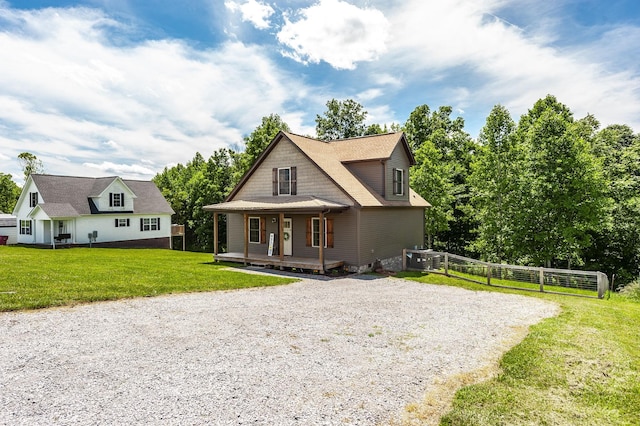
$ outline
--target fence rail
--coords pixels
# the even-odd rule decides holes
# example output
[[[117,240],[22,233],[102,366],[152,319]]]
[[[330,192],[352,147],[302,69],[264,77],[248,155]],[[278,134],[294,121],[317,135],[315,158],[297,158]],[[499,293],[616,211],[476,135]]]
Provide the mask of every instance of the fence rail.
[[[416,250],[404,249],[403,254],[403,269],[408,270],[433,272],[499,287],[512,288],[552,293],[579,295],[603,298],[609,284],[607,276],[601,272],[522,266],[490,263],[448,253],[428,250]],[[591,291],[597,294],[590,295]]]

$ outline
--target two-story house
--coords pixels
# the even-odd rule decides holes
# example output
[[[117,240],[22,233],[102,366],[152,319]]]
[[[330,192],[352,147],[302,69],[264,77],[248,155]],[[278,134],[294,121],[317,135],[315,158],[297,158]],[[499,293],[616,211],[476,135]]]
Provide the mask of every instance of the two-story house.
[[[371,268],[376,262],[401,257],[402,249],[424,245],[424,210],[431,205],[409,187],[409,168],[415,161],[404,134],[400,132],[328,142],[280,131],[224,202],[203,208],[214,213],[215,259],[258,264],[318,270],[323,273],[328,269],[344,266],[352,271],[363,271]],[[218,253],[218,214],[227,214],[227,253]]]
[[[51,245],[55,248],[56,244],[91,244],[103,247],[170,247],[171,216],[174,212],[155,184],[150,181],[126,180],[119,177],[89,178],[40,174],[32,174],[26,181],[13,213],[17,220],[17,243],[22,244]]]

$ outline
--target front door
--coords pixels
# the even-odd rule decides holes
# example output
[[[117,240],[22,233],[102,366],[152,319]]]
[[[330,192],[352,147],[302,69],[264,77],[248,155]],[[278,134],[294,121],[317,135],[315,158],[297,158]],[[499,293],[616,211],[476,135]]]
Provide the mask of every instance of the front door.
[[[292,255],[292,218],[285,218],[283,222],[283,254],[288,256]]]

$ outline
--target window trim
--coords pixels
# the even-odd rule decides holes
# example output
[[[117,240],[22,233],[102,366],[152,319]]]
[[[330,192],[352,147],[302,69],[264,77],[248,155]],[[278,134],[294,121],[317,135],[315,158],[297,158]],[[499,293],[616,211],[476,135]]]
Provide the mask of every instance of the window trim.
[[[115,221],[115,227],[130,227],[130,219],[128,218],[116,218]]]
[[[30,207],[36,207],[38,204],[39,200],[39,196],[38,192],[30,192],[29,195],[30,199],[29,204]]]
[[[160,229],[160,218],[158,217],[152,217],[150,218],[140,218],[141,233],[142,232],[155,231],[159,231]],[[155,223],[155,228],[154,225],[154,221]]]
[[[261,241],[262,229],[262,221],[260,217],[256,216],[250,216],[248,219],[248,240],[250,244],[259,244],[263,241]],[[252,226],[252,221],[257,221],[257,229],[254,229],[253,231],[258,233],[257,234],[257,240],[252,240]]]
[[[320,247],[319,243],[320,239],[319,223],[319,217],[311,217],[311,247],[318,248]],[[328,232],[327,219],[328,218],[324,217],[324,248],[328,248]],[[318,229],[316,232],[316,222]],[[316,234],[318,240],[316,244]]]
[[[32,221],[30,220],[20,220],[20,235],[32,235]]]
[[[291,195],[292,184],[291,173],[291,167],[284,167],[282,168],[278,168],[278,195]],[[281,172],[283,172],[284,171],[288,171],[288,179],[285,181],[281,179]],[[286,183],[287,189],[286,193],[282,191],[283,187]]]
[[[400,168],[393,168],[393,195],[401,196],[405,195],[404,186],[404,181],[405,181],[404,177],[405,173],[404,169]]]
[[[288,167],[273,167],[272,172],[272,196],[290,196],[297,195],[297,166],[290,166]],[[289,170],[288,183],[288,192],[281,192],[281,183],[284,184],[286,183],[280,179],[280,172],[284,170]]]

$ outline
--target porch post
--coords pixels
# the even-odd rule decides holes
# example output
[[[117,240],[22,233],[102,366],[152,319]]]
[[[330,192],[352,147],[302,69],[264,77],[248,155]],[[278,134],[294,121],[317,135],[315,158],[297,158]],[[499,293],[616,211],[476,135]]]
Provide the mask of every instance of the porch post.
[[[249,229],[249,225],[248,214],[244,212],[244,264],[247,265],[248,251]]]
[[[279,216],[279,229],[278,233],[279,237],[278,245],[279,249],[279,256],[280,262],[283,262],[284,258],[284,237],[283,233],[284,227],[284,213],[280,211]]]
[[[324,215],[322,210],[319,215],[319,251],[320,273],[324,275],[324,247],[325,243],[324,230]]]
[[[52,247],[54,249],[56,248],[55,246],[54,231],[54,227],[55,223],[53,219],[50,219],[51,225],[51,230],[50,228]]]
[[[214,211],[214,227],[213,231],[214,243],[214,256],[217,256],[219,248],[218,247],[218,213]]]

